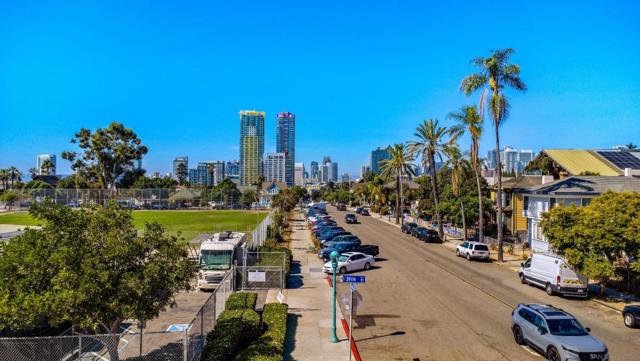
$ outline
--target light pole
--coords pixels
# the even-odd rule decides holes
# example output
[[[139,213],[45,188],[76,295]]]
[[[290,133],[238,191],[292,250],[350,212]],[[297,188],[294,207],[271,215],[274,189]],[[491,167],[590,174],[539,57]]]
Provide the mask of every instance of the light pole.
[[[332,306],[332,334],[329,342],[335,343],[339,342],[336,332],[336,308],[337,286],[336,281],[337,275],[336,277],[337,269],[337,259],[338,255],[339,255],[337,251],[332,251],[330,255],[331,260],[332,264],[333,289]]]

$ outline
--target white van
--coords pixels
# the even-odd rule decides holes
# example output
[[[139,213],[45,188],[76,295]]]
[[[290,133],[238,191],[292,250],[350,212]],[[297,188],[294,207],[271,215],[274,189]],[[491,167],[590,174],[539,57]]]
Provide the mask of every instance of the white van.
[[[588,279],[584,276],[577,273],[568,265],[562,257],[554,255],[544,254],[534,254],[521,264],[519,275],[521,282],[536,285],[545,289],[548,295],[559,294],[569,296],[588,297]]]

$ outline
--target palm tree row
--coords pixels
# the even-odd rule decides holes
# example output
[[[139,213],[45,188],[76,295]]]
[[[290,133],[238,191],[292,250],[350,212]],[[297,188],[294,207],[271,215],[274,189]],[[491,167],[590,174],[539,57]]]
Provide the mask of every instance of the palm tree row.
[[[0,183],[3,189],[12,189],[16,183],[21,182],[22,178],[22,174],[16,167],[12,166],[5,169],[0,169]]]
[[[510,107],[509,101],[503,91],[507,88],[522,91],[528,89],[520,77],[520,66],[509,63],[509,58],[516,51],[509,49],[493,50],[487,58],[474,58],[471,63],[481,68],[478,72],[470,74],[462,80],[459,89],[467,96],[480,90],[479,107],[472,105],[463,106],[459,111],[450,113],[447,118],[456,121],[455,125],[448,127],[440,124],[437,119],[425,119],[417,128],[414,135],[417,139],[403,144],[396,144],[388,148],[390,159],[381,162],[381,175],[388,179],[395,179],[396,187],[396,208],[395,213],[396,223],[400,222],[401,208],[402,178],[413,174],[412,162],[419,158],[424,169],[429,169],[434,209],[434,216],[440,236],[443,236],[443,224],[438,206],[439,200],[436,171],[436,160],[442,162],[444,157],[448,158],[447,165],[451,171],[451,183],[454,196],[460,197],[460,182],[465,170],[472,169],[475,176],[478,195],[479,218],[478,237],[484,239],[483,227],[484,221],[481,182],[481,161],[479,157],[479,143],[484,130],[483,125],[484,110],[486,104],[492,117],[497,153],[496,166],[497,180],[496,200],[498,229],[498,260],[503,261],[503,230],[501,226],[503,214],[502,195],[502,176],[499,151],[500,147],[500,126],[508,119]],[[468,161],[457,146],[457,139],[464,134],[468,134],[471,140]],[[465,240],[467,235],[464,204],[460,198]]]

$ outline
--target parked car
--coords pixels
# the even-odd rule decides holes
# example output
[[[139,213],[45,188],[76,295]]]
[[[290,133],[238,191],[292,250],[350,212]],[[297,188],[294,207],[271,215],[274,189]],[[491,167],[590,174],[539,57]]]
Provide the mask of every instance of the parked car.
[[[362,210],[363,210],[365,209],[361,207],[357,207],[355,210],[356,215],[357,214],[361,214]]]
[[[329,243],[328,247],[322,249],[318,252],[318,256],[325,261],[329,260],[331,252],[335,250],[336,251],[341,254],[347,252],[358,252],[366,254],[374,257],[379,254],[379,247],[376,245],[361,245],[357,243],[347,242],[335,242],[327,242]]]
[[[567,296],[588,297],[588,279],[574,271],[560,256],[536,253],[534,254],[521,264],[519,275],[521,282],[535,285],[544,288],[547,294],[551,296],[557,293]]]
[[[415,237],[417,237],[419,232],[424,232],[428,229],[424,227],[415,227],[411,229],[411,233],[410,234]]]
[[[482,243],[466,241],[456,247],[456,255],[464,257],[468,260],[472,259],[477,259],[488,260],[490,255],[489,249],[487,245]]]
[[[366,209],[361,209],[363,210],[359,213],[363,216],[368,216],[370,215],[368,210]]]
[[[420,229],[416,231],[416,237],[420,240],[427,242],[442,243],[442,240],[439,235],[438,232],[432,229],[424,228],[420,228]]]
[[[607,347],[603,342],[590,334],[590,329],[582,326],[575,317],[561,309],[549,305],[531,304],[520,304],[512,312],[512,330],[515,342],[520,345],[528,344],[533,348],[545,355],[548,360],[555,361],[609,360]]]
[[[337,259],[337,271],[341,274],[346,274],[344,273],[360,270],[368,270],[375,264],[375,260],[372,256],[357,252],[348,252],[340,255]],[[326,273],[332,273],[332,264],[330,260],[323,265],[323,271]]]
[[[625,326],[632,328],[640,326],[640,305],[629,305],[624,307],[622,313]]]
[[[347,209],[346,205],[343,203],[338,203],[336,207],[338,211],[346,211]]]
[[[330,242],[351,242],[359,244],[361,244],[361,240],[356,236],[351,234],[352,235],[346,235],[338,236],[334,237],[334,239]]]
[[[341,230],[335,230],[337,231],[328,232],[317,238],[319,239],[321,243],[332,241],[335,237],[343,235],[350,235],[351,233],[347,231]]]
[[[418,227],[417,223],[411,222],[406,222],[402,224],[401,230],[402,232],[410,235],[413,229]]]
[[[350,213],[345,215],[345,222],[349,224],[357,224],[358,222],[357,216],[354,214],[353,214]]]
[[[324,240],[329,233],[336,232],[345,231],[342,227],[336,226],[329,226],[331,227],[322,228],[315,233],[317,239]]]

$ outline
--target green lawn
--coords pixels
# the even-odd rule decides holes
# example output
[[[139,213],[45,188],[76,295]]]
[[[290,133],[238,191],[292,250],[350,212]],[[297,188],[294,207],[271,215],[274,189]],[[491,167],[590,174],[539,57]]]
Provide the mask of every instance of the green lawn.
[[[210,233],[227,230],[241,231],[245,232],[252,231],[258,222],[262,221],[266,216],[267,212],[239,211],[225,211],[221,210],[203,211],[172,211],[155,210],[153,211],[133,211],[134,225],[138,228],[143,228],[144,222],[151,221],[156,221],[163,225],[168,231],[174,234],[181,233],[185,240],[189,240],[201,233]],[[0,215],[0,224],[27,225],[39,225],[38,221],[25,212]]]

